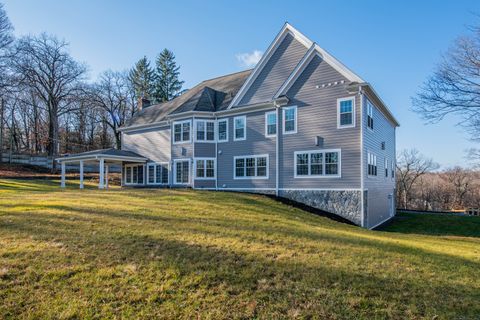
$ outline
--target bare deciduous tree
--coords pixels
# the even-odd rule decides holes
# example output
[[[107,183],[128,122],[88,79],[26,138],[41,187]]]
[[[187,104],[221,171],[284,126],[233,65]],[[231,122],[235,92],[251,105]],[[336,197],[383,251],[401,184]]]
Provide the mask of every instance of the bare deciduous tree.
[[[411,190],[418,179],[427,173],[438,168],[438,164],[431,159],[426,157],[419,153],[419,151],[415,149],[401,151],[397,157],[396,169],[397,173],[397,188],[402,202],[402,206],[404,209],[408,209],[409,202],[411,198]]]
[[[47,150],[49,155],[54,155],[58,154],[59,131],[59,117],[64,114],[72,110],[72,99],[68,99],[78,91],[78,84],[83,78],[86,72],[86,67],[74,60],[68,52],[68,44],[64,41],[50,35],[44,33],[38,36],[28,36],[20,39],[16,45],[16,57],[12,63],[13,69],[16,73],[20,83],[24,86],[31,88],[46,107],[49,121]]]
[[[470,34],[458,38],[453,45],[443,56],[441,61],[433,75],[426,80],[418,94],[412,100],[414,110],[420,113],[423,118],[431,122],[438,122],[445,118],[447,115],[454,114],[461,118],[459,125],[463,126],[471,134],[473,139],[480,139],[480,27],[472,27]]]

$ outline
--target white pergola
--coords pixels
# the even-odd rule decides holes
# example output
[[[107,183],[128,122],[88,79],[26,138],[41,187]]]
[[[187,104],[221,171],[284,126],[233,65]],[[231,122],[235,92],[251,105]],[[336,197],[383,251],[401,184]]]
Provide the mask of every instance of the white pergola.
[[[130,151],[118,150],[111,148],[113,149],[104,149],[85,152],[57,158],[56,161],[61,164],[61,187],[65,189],[65,182],[66,164],[72,164],[77,163],[79,164],[80,178],[80,189],[84,189],[84,164],[93,163],[98,164],[99,168],[99,189],[108,189],[108,181],[109,165],[114,164],[118,164],[123,168],[122,164],[125,162],[132,163],[145,163],[148,159]],[[122,178],[123,180],[123,173]]]

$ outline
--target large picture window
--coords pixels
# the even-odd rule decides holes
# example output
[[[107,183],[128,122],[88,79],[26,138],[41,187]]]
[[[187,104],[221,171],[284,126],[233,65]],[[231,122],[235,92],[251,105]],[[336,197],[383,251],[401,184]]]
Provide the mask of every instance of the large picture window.
[[[340,177],[340,157],[341,151],[336,149],[337,150],[326,150],[304,151],[296,152],[294,153],[295,159],[295,172],[294,176],[297,178],[304,177]]]
[[[268,178],[268,155],[255,155],[251,156],[239,156],[234,158],[234,179],[264,179]]]
[[[168,163],[149,163],[147,166],[147,184],[157,185],[161,185],[168,184],[169,182],[169,172]]]
[[[195,178],[198,179],[215,179],[215,158],[196,158],[195,161]]]
[[[338,128],[355,127],[355,100],[353,96],[349,98],[343,98],[337,100],[337,124]]]
[[[190,128],[191,124],[190,120],[185,120],[187,121],[174,122],[173,127],[174,134],[173,139],[174,137],[173,142],[176,143],[181,143],[190,142]]]

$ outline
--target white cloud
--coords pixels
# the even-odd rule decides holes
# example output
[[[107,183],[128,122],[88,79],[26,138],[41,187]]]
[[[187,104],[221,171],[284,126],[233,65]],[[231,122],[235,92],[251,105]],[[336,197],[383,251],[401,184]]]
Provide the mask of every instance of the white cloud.
[[[249,53],[242,53],[236,54],[236,58],[240,64],[244,67],[246,67],[250,68],[255,66],[261,58],[263,54],[263,52],[258,50],[254,50],[253,52]]]

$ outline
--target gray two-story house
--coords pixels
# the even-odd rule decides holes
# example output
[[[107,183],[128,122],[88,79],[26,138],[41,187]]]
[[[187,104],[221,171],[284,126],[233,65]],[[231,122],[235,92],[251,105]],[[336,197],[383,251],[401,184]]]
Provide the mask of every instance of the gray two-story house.
[[[137,155],[141,161],[132,157],[132,161],[122,160],[122,182],[123,186],[174,187],[188,187],[196,189],[239,191],[272,194],[306,204],[343,217],[363,227],[372,228],[393,217],[395,210],[395,132],[398,122],[371,86],[328,53],[290,25],[285,24],[254,69],[227,75],[204,81],[171,101],[154,105],[141,104],[135,116],[122,129],[122,151],[127,155]]]

